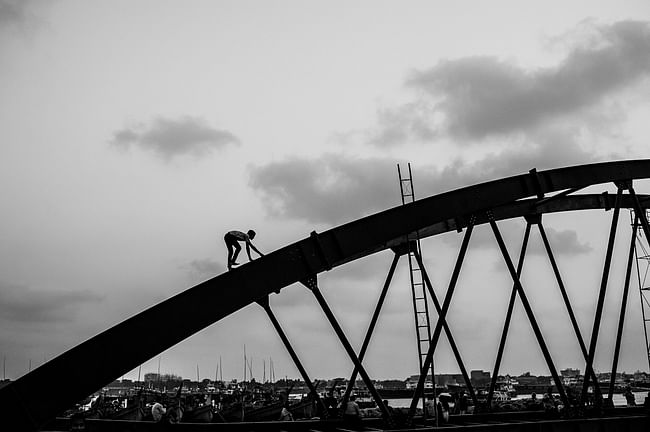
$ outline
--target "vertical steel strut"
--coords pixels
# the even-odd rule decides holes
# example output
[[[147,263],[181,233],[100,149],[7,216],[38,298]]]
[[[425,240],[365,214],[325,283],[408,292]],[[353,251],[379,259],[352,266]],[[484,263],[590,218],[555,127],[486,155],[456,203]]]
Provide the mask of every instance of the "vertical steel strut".
[[[593,374],[593,363],[599,331],[608,280],[612,257],[620,208],[623,186],[622,184],[618,184],[614,212],[611,223],[609,236],[605,260],[596,310],[589,349],[589,353],[585,369],[585,373],[581,397],[581,402],[585,405],[590,379]]]
[[[444,328],[453,351],[460,368],[473,401],[476,405],[477,401],[472,385],[446,321],[446,315],[450,306],[451,300],[466,253],[473,229],[473,217],[466,230],[445,297],[442,309],[440,307],[427,274],[420,255],[416,255],[419,264],[423,271],[423,276],[439,315],[420,376],[410,407],[407,421],[410,423],[414,417],[417,406],[418,399],[423,392],[426,375],[432,362],[435,349],[442,330]]]
[[[627,301],[631,276],[632,266],[634,255],[638,223],[638,216],[636,216],[632,228],[632,234],[631,238],[627,265],[619,318],[616,341],[609,387],[608,398],[611,402],[613,395],[617,369],[623,329],[626,311]]]
[[[538,226],[543,242],[545,248],[554,273],[564,302],[568,312],[570,320],[578,341],[582,353],[585,361],[588,359],[588,354],[586,346],[575,315],[572,307],[557,264],[544,228],[540,218]],[[592,368],[591,374],[595,384],[594,388],[596,393],[601,394],[599,383]]]
[[[487,401],[488,410],[490,409],[493,395],[495,388],[502,359],[510,323],[511,320],[517,293],[516,285],[513,284],[503,329],[496,358],[493,374],[488,394]],[[517,278],[521,276],[525,256],[530,235],[531,227],[532,223],[528,219],[526,226],[517,267]]]
[[[564,390],[560,379],[538,325],[529,302],[524,291],[506,247],[505,243],[494,219],[490,215],[489,222],[503,256],[509,272],[515,285],[536,337],[545,359],[561,398],[565,406],[569,406],[568,399]]]
[[[373,333],[389,287],[391,283],[396,267],[400,257],[397,253],[395,253],[386,279],[368,328],[361,348],[358,357],[360,364],[363,360],[368,346]],[[343,400],[343,407],[348,400],[351,393],[358,374],[358,368],[355,366],[344,395]]]
[[[327,410],[322,400],[319,396],[316,389],[313,384],[294,350],[281,326],[270,307],[269,297],[267,296],[257,301],[258,304],[263,307],[273,325],[285,346],[310,391],[314,396],[321,409],[324,417],[328,416]]]
[[[316,274],[302,282],[307,288],[311,290],[326,316],[355,367],[357,369],[383,416],[389,424],[393,423],[392,417],[377,391],[369,376],[361,364],[352,347],[324,298],[318,287]]]

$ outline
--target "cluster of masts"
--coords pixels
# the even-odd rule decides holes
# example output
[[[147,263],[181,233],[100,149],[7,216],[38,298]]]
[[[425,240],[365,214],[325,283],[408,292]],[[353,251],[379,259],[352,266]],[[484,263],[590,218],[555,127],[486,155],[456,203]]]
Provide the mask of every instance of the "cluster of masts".
[[[248,376],[252,381],[253,377],[253,358],[248,359],[246,352],[246,347],[244,344],[243,353],[244,366],[243,375],[243,381],[246,382]],[[274,382],[276,381],[275,375],[274,366],[272,357],[269,357],[269,381]],[[267,382],[266,371],[266,359],[264,358],[262,359],[263,365],[263,378],[262,382]],[[221,374],[221,380],[223,383],[223,378]],[[221,357],[219,365],[220,367],[221,365]],[[223,370],[219,367],[219,372]],[[198,372],[198,365],[197,370]]]

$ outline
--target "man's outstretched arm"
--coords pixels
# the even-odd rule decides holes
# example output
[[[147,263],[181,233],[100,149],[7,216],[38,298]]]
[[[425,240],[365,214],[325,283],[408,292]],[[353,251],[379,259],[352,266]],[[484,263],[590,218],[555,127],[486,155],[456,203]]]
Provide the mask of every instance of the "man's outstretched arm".
[[[259,251],[250,241],[247,241],[246,245],[247,247],[247,252],[250,260],[252,260],[250,253],[250,248],[252,248],[260,257],[265,255]]]

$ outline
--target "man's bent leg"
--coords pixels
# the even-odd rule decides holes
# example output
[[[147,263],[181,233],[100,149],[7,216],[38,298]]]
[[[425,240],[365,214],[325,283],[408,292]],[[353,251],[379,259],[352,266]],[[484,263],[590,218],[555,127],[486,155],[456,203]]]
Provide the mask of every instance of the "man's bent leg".
[[[242,249],[238,242],[237,241],[234,245],[234,254],[232,257],[231,265],[237,265],[236,261],[237,257],[241,250]]]
[[[232,262],[234,261],[233,256],[233,242],[229,235],[227,234],[224,238],[225,243],[228,251],[227,264],[228,270],[231,270],[232,266]]]

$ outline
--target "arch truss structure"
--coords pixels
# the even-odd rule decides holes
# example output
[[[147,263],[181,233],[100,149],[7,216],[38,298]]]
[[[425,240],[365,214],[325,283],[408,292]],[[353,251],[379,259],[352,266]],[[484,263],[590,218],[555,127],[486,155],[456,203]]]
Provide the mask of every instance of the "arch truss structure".
[[[423,388],[441,332],[445,332],[465,379],[471,397],[477,399],[447,318],[456,285],[474,227],[481,224],[489,225],[512,280],[512,288],[488,396],[489,401],[494,391],[515,300],[519,298],[565,407],[584,399],[591,385],[598,394],[612,396],[613,384],[607,389],[601,389],[593,369],[594,354],[597,346],[620,211],[625,208],[633,209],[637,219],[633,224],[612,371],[612,380],[616,373],[632,265],[635,260],[634,243],[639,229],[650,239],[650,228],[645,211],[650,205],[650,197],[635,193],[634,181],[650,178],[650,160],[631,160],[575,166],[544,171],[532,170],[528,173],[487,182],[432,196],[374,214],[308,237],[279,249],[243,266],[205,281],[126,320],[82,343],[0,389],[0,405],[18,421],[14,429],[35,430],[78,401],[170,347],[252,303],[260,304],[279,334],[306,383],[311,386],[311,381],[270,307],[269,296],[296,282],[302,282],[314,295],[354,365],[351,383],[360,375],[389,423],[390,416],[362,363],[388,288],[400,257],[414,249],[410,242],[451,231],[463,232],[463,238],[444,299],[437,298],[419,252],[414,253],[437,313],[428,350],[410,410],[412,418]],[[585,210],[590,209],[611,210],[612,218],[591,334],[588,339],[581,334],[542,220],[542,214]],[[539,231],[585,363],[582,398],[570,398],[562,383],[519,277],[521,272],[529,237],[533,227]],[[384,250],[393,250],[394,256],[360,351],[354,350],[319,289],[318,274]],[[526,229],[517,264],[513,261],[502,237],[499,221],[525,217]],[[582,189],[602,184],[615,184],[617,194],[580,194]],[[38,389],[57,388],[56,397],[43,404]],[[190,310],[180,321],[166,318]],[[147,338],[132,339],[131,334],[148,334]],[[71,386],[58,385],[63,376]]]

